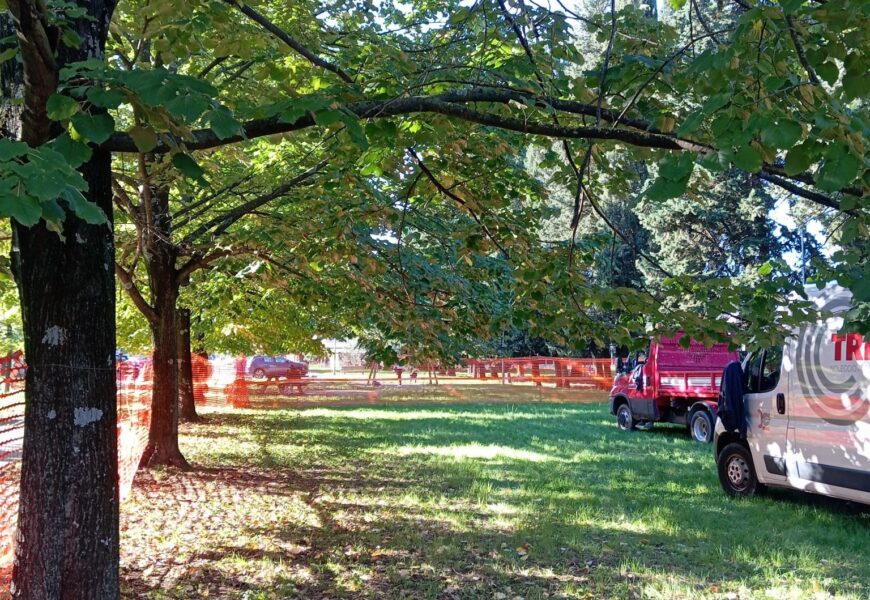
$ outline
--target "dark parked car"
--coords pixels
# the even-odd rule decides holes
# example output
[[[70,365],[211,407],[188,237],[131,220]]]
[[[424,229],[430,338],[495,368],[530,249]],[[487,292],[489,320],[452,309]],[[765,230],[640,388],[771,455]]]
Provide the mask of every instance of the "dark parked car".
[[[281,378],[285,377],[294,379],[303,377],[308,374],[308,365],[303,362],[293,361],[281,356],[269,356],[259,355],[251,358],[248,367],[248,373],[253,379]]]

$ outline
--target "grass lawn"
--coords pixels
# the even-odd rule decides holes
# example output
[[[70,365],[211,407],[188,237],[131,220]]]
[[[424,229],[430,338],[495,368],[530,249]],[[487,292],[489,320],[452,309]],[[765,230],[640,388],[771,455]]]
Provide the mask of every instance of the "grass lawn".
[[[195,472],[155,471],[139,473],[132,498],[122,507],[122,573],[126,598],[472,598],[506,600],[521,598],[870,598],[870,516],[837,502],[786,492],[746,501],[726,500],[717,483],[710,447],[693,443],[682,428],[664,426],[632,434],[618,433],[605,405],[544,402],[477,404],[451,401],[448,393],[420,387],[425,403],[388,402],[352,407],[316,406],[282,409],[211,412],[206,423],[183,428],[183,451],[198,467]],[[499,398],[499,388],[480,390],[480,399]]]

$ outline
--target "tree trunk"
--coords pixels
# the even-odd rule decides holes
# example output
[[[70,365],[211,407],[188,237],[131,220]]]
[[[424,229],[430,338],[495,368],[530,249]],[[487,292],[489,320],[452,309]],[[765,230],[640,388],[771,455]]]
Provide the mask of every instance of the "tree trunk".
[[[18,530],[13,579],[15,598],[52,599],[58,598],[95,599],[119,597],[119,534],[115,349],[115,305],[112,226],[92,226],[70,215],[64,227],[65,242],[41,223],[30,229],[15,224],[13,260],[20,291],[27,363],[25,423]],[[111,216],[111,155],[95,149],[92,159],[81,169],[89,184],[89,198]]]
[[[179,401],[180,407],[180,417],[184,420],[190,422],[196,422],[200,420],[196,410],[194,394],[191,349],[191,336],[190,332],[191,320],[189,309],[178,309],[177,314],[178,333],[177,337]]]
[[[107,224],[89,225],[67,211],[62,237],[47,229],[43,221],[30,228],[13,223],[12,267],[19,287],[27,363],[24,430],[18,519],[13,576],[13,597],[21,599],[110,599],[119,597],[119,534],[115,344],[115,290],[112,224],[111,153],[94,148],[91,159],[79,168],[88,184],[87,199],[99,206],[110,220]],[[103,59],[103,49],[115,2],[96,0],[82,4],[88,14],[71,25],[83,42],[76,48],[57,47],[56,66],[35,63],[29,30],[34,19],[30,5],[8,3],[19,18],[19,38],[30,62],[7,61],[16,67],[12,77],[23,83],[23,94],[30,119],[16,122],[15,111],[3,110],[3,134],[19,137],[34,147],[48,141],[53,125],[41,116],[45,100],[32,93],[32,86],[51,86],[57,75],[54,69],[85,58]],[[4,98],[15,98],[6,94],[8,81],[4,81]]]
[[[191,468],[178,447],[179,398],[177,349],[178,343],[177,301],[179,288],[177,277],[175,248],[169,243],[171,232],[171,219],[169,209],[169,190],[165,187],[154,187],[151,192],[154,231],[160,233],[151,237],[147,262],[154,317],[151,323],[154,350],[153,359],[152,410],[148,444],[143,455],[141,465],[149,467],[161,465]]]

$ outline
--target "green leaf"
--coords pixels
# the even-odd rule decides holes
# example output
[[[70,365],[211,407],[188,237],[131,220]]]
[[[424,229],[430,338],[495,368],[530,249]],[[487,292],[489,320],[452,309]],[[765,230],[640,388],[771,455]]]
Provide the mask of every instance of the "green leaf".
[[[17,46],[8,49],[0,53],[0,64],[4,63],[12,58],[17,54],[18,50]]]
[[[88,200],[77,190],[68,188],[62,192],[61,197],[66,200],[72,211],[81,219],[90,224],[101,224],[107,222],[106,216],[102,209],[94,203]]]
[[[762,276],[766,276],[772,274],[773,267],[770,262],[766,262],[758,268],[758,274]]]
[[[107,140],[114,131],[115,123],[111,116],[105,113],[95,115],[91,115],[83,113],[79,113],[72,117],[72,124],[76,132],[91,142],[99,144]]]
[[[240,124],[235,118],[232,112],[223,106],[208,111],[205,115],[206,120],[218,138],[222,140],[236,136],[243,132]]]
[[[825,161],[816,177],[816,186],[825,191],[833,192],[838,191],[853,181],[858,174],[860,164],[858,159],[850,152],[845,144],[837,144],[830,147],[826,153]]]
[[[186,177],[201,182],[205,182],[204,172],[192,157],[187,154],[181,153],[177,153],[173,155],[172,160],[173,165]]]
[[[677,135],[684,136],[692,133],[696,131],[702,122],[705,115],[700,111],[695,111],[688,116],[679,126],[676,131]]]
[[[762,157],[756,149],[749,145],[744,145],[734,155],[733,159],[734,165],[738,168],[754,173],[760,170],[763,164]]]
[[[764,84],[765,91],[768,93],[772,93],[776,91],[785,84],[787,80],[785,77],[777,76],[771,76],[766,78]]]
[[[76,49],[80,47],[82,43],[82,40],[78,33],[73,30],[68,28],[64,28],[61,35],[61,39],[65,46]]]
[[[846,195],[840,198],[839,207],[842,212],[853,210],[858,207],[858,198],[854,196]]]
[[[91,158],[92,151],[86,144],[75,141],[70,137],[68,133],[65,132],[52,141],[50,147],[63,155],[69,165],[75,169]]]
[[[197,94],[187,93],[176,97],[164,104],[165,108],[174,116],[182,119],[188,122],[194,122],[206,109],[210,103],[209,97]]]
[[[801,125],[796,121],[786,119],[780,121],[775,125],[769,126],[761,131],[761,140],[764,145],[774,148],[790,148],[799,140],[803,133]]]
[[[801,144],[790,149],[786,156],[784,167],[786,173],[791,176],[804,172],[814,161],[811,151],[811,146],[807,144]]]
[[[784,12],[789,14],[793,13],[800,8],[804,1],[805,0],[780,0],[780,4],[782,5]]]
[[[344,123],[349,136],[354,143],[363,150],[367,149],[369,145],[365,132],[362,127],[359,120],[356,115],[348,112],[343,112],[342,120]]]
[[[29,227],[35,225],[39,220],[42,214],[42,210],[38,202],[30,196],[18,193],[21,187],[19,178],[11,177],[0,180],[0,215],[7,216],[13,218],[21,224]]]
[[[317,111],[314,115],[315,122],[319,125],[324,126],[343,121],[344,117],[342,111],[331,109]]]
[[[730,161],[728,155],[723,152],[708,152],[710,153],[703,154],[698,162],[704,168],[712,172],[722,172],[730,167]]]
[[[711,97],[711,98],[706,101],[702,108],[703,112],[709,115],[718,111],[725,106],[730,103],[731,99],[730,95],[723,93]]]
[[[28,147],[26,143],[18,141],[14,141],[6,139],[0,139],[0,161],[8,161],[12,159],[20,157],[26,154],[28,150]]]
[[[850,287],[851,290],[856,300],[866,302],[870,302],[870,277],[862,277],[855,281]]]
[[[694,169],[695,155],[689,152],[682,152],[678,154],[669,156],[662,161],[660,168],[660,176],[671,181],[680,181],[688,179]]]
[[[108,89],[100,87],[92,87],[87,90],[87,97],[90,102],[96,106],[109,109],[114,109],[121,105],[125,99],[124,93],[116,89]]]
[[[842,81],[843,90],[848,98],[864,98],[870,94],[870,77],[867,76],[867,69],[864,61],[854,58],[850,54],[850,60],[847,61],[847,71]]]
[[[56,94],[52,94],[46,102],[46,109],[48,117],[55,121],[60,121],[68,119],[78,112],[79,106],[75,100],[67,96]]]
[[[28,194],[40,200],[45,201],[57,198],[68,186],[62,177],[58,177],[58,173],[50,171],[44,172],[41,169],[26,180],[25,187]]]
[[[283,122],[293,123],[309,113],[313,113],[321,110],[333,103],[332,99],[322,96],[309,96],[289,101],[280,113],[280,117]]]
[[[42,210],[42,217],[45,222],[48,229],[62,236],[62,229],[66,216],[65,212],[55,200],[49,200],[41,204]]]
[[[646,196],[653,200],[660,201],[677,197],[684,193],[688,185],[688,178],[677,181],[673,181],[659,176],[654,182],[646,191]]]
[[[816,72],[820,78],[821,78],[828,84],[833,86],[837,81],[839,77],[839,69],[832,61],[826,61],[816,67]]]
[[[156,132],[149,127],[141,126],[134,126],[128,132],[140,152],[145,153],[149,152],[157,146],[158,142],[158,137]]]

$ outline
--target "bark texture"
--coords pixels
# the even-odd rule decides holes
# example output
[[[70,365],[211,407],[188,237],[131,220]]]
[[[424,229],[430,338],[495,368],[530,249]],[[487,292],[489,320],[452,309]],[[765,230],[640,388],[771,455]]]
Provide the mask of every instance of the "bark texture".
[[[47,230],[43,221],[30,228],[13,223],[12,267],[19,289],[28,366],[18,522],[13,573],[13,597],[24,599],[110,599],[119,597],[119,555],[115,330],[114,251],[112,231],[111,153],[98,149],[80,169],[89,187],[87,195],[109,218],[108,224],[90,225],[68,212],[62,237]],[[3,135],[15,136],[35,147],[48,141],[58,129],[46,116],[45,102],[56,86],[58,69],[74,61],[101,57],[115,2],[95,0],[84,4],[89,16],[71,24],[84,42],[76,49],[56,46],[56,33],[43,4],[25,0],[10,0],[8,4],[19,39],[20,58],[8,62],[3,71],[4,98],[24,98],[20,111],[4,102]]]
[[[179,308],[177,312],[177,323],[178,327],[177,344],[178,358],[177,362],[178,368],[178,375],[180,415],[184,421],[193,422],[199,421],[199,417],[196,411],[194,392],[191,350],[191,319],[190,310],[185,308]]]
[[[151,187],[150,197],[145,201],[150,202],[153,222],[153,230],[160,233],[149,237],[146,261],[152,298],[153,318],[150,322],[154,348],[153,363],[152,410],[149,434],[149,441],[142,459],[142,465],[149,467],[160,465],[174,466],[186,469],[190,467],[178,447],[178,428],[179,416],[178,387],[179,380],[177,343],[178,331],[177,303],[179,288],[176,265],[177,251],[170,241],[172,232],[169,205],[169,190],[166,186]]]

